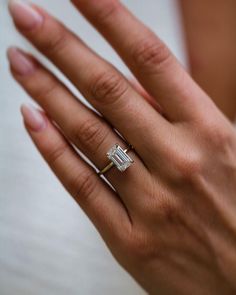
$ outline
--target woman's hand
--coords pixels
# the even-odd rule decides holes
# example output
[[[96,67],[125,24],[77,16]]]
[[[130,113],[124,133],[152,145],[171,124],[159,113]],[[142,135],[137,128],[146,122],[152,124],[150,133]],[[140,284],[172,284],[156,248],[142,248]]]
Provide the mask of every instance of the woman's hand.
[[[150,294],[236,294],[236,135],[233,127],[207,96],[192,80],[163,43],[155,35],[124,8],[120,2],[115,0],[73,0],[76,6],[108,40],[130,68],[149,94],[161,108],[160,114],[113,66],[97,55],[79,39],[43,10],[35,6],[27,6],[17,1],[11,1],[10,10],[18,30],[63,72],[102,116],[98,115],[80,103],[66,87],[32,57],[14,48],[8,51],[13,76],[46,112],[47,116],[43,113],[24,106],[22,110],[27,130],[41,153],[62,183],[88,215],[119,262]],[[124,141],[119,134],[123,135],[135,148],[135,152],[129,152],[135,163],[123,173],[114,168],[105,175],[112,188],[78,155],[72,145],[78,148],[100,170],[107,164],[106,153],[116,142],[125,147]]]

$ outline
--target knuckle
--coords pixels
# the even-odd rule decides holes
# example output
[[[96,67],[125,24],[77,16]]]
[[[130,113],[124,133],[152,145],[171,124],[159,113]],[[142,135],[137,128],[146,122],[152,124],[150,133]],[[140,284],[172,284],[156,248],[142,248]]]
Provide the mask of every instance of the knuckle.
[[[102,5],[101,9],[96,13],[96,18],[99,22],[100,24],[104,24],[108,22],[109,20],[113,18],[114,14],[119,10],[120,6],[120,5],[119,1],[113,0],[111,1],[107,1],[105,5]]]
[[[124,94],[128,89],[128,85],[124,79],[119,74],[108,71],[96,76],[91,84],[91,93],[94,99],[100,103],[105,104],[112,104],[118,102],[119,100]]]
[[[62,157],[63,157],[66,152],[68,148],[68,146],[66,144],[62,143],[60,144],[58,144],[52,151],[50,146],[48,149],[48,151],[45,151],[45,152],[49,165],[55,165],[56,162]]]
[[[46,33],[40,38],[38,46],[40,50],[44,53],[49,56],[53,55],[56,53],[61,52],[67,45],[68,41],[67,39],[68,33],[64,27],[60,24],[57,23],[56,27],[55,24],[52,29],[52,33],[50,35],[49,32],[46,36]]]
[[[226,151],[229,147],[233,146],[234,138],[233,133],[231,127],[229,128],[223,124],[211,124],[209,125],[208,125],[204,132],[205,138],[207,141],[211,143],[216,150]]]
[[[91,120],[91,119],[83,122],[76,132],[75,136],[74,137],[76,142],[80,143],[83,147],[91,151],[98,150],[100,146],[102,146],[103,143],[106,139],[108,135],[109,131],[99,120]]]
[[[78,203],[82,202],[85,203],[89,203],[92,198],[94,202],[94,200],[98,190],[97,189],[98,181],[93,172],[82,171],[78,176],[73,179],[71,184],[72,190],[72,194],[74,198]]]
[[[171,56],[171,55],[170,51],[166,45],[155,36],[151,35],[151,36],[147,37],[144,39],[135,44],[134,45],[132,51],[131,49],[131,54],[133,58],[134,64],[143,69],[149,69],[153,67],[155,67],[155,71],[157,67],[161,67]]]
[[[177,172],[177,178],[179,181],[190,182],[194,182],[198,180],[202,173],[203,166],[203,162],[202,158],[199,154],[199,153],[190,152],[190,153],[176,157],[173,161],[175,172]]]
[[[35,96],[39,101],[43,100],[47,100],[48,98],[56,96],[56,93],[58,89],[58,84],[52,79],[47,79],[43,85],[39,88],[35,90]]]

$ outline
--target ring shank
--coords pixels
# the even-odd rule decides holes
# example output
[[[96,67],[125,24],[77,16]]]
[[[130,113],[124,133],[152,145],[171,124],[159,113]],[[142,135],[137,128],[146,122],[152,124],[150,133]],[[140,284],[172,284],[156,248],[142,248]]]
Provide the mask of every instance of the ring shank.
[[[112,163],[111,161],[105,168],[98,172],[98,176],[101,176],[110,170],[114,165],[113,161]]]

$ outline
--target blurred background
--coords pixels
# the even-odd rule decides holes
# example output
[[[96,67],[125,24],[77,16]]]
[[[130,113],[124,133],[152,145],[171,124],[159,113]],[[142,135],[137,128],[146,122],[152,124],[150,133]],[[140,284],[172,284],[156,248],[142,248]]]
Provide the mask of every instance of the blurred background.
[[[77,205],[63,189],[41,158],[25,132],[19,110],[21,103],[31,100],[11,78],[6,57],[7,46],[16,45],[33,53],[64,80],[64,78],[17,33],[13,25],[7,9],[7,0],[0,0],[0,97],[1,101],[0,114],[0,278],[0,295],[40,295],[44,294],[57,295],[87,295],[91,294],[102,295],[118,295],[123,294],[136,295],[144,293],[129,276],[123,271],[112,257],[93,226]],[[176,0],[125,0],[124,2],[134,13],[154,30],[169,46],[181,62],[186,65],[185,51],[182,33],[179,9]],[[110,47],[78,13],[67,0],[35,0],[34,3],[41,5],[64,22],[68,26],[79,35],[95,50],[110,61],[124,73],[129,75],[129,71]]]

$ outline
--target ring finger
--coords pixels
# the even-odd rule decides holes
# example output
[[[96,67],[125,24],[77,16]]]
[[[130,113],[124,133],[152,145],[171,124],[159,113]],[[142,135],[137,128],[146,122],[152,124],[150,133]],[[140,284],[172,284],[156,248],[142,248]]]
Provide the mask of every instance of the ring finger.
[[[123,148],[125,144],[123,141],[104,120],[77,100],[67,88],[58,81],[54,76],[31,57],[19,50],[12,48],[8,53],[11,65],[13,75],[16,79],[24,88],[59,126],[68,139],[72,142],[82,151],[85,156],[89,158],[98,169],[102,169],[107,162],[106,153],[115,143],[119,143]],[[125,203],[129,202],[128,193],[133,196],[134,189],[138,188],[138,184],[144,181],[147,176],[147,172],[145,167],[135,153],[132,153],[132,157],[136,163],[124,173],[119,172],[116,168],[106,174],[106,176],[118,193],[123,197]]]

